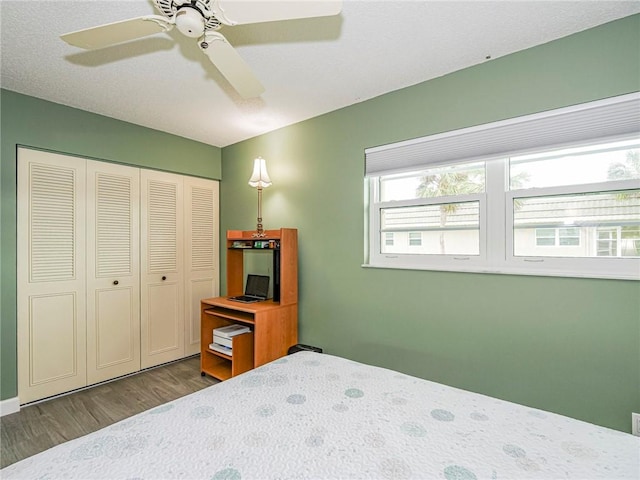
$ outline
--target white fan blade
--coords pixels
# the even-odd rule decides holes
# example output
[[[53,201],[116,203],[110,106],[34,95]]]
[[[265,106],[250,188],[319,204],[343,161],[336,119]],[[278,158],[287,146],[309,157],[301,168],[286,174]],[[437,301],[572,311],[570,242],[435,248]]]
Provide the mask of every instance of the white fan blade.
[[[342,7],[342,0],[336,0],[221,0],[215,0],[212,5],[213,14],[225,25],[236,25],[305,18],[328,16],[340,14]]]
[[[199,46],[221,73],[242,97],[247,98],[252,98],[257,97],[264,92],[264,88],[255,76],[249,67],[237,52],[219,32],[207,32],[205,35],[206,48],[202,47],[202,42],[199,42]]]
[[[112,23],[64,34],[60,38],[69,44],[78,47],[86,49],[96,49],[148,36],[157,33],[169,31],[173,26],[172,22],[168,19],[162,16],[154,15],[150,15]]]

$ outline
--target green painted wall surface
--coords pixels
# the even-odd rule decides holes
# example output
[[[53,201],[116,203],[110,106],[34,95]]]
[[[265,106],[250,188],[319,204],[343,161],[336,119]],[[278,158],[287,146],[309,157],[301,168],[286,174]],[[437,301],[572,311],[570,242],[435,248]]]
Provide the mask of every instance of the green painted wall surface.
[[[0,120],[1,190],[1,278],[0,369],[0,401],[17,396],[16,328],[16,146],[21,145],[102,160],[214,179],[221,179],[221,149],[191,140],[12,92],[2,89],[0,93],[1,116]]]
[[[254,157],[266,157],[273,185],[263,192],[263,216],[265,228],[294,227],[299,229],[300,342],[323,347],[325,352],[394,369],[439,382],[558,413],[624,431],[630,431],[631,411],[640,412],[640,282],[628,281],[414,271],[363,268],[364,234],[364,148],[614,96],[640,90],[640,16],[633,16],[348,107],[223,149],[223,181],[221,185],[221,229],[255,229],[256,191],[247,185]]]

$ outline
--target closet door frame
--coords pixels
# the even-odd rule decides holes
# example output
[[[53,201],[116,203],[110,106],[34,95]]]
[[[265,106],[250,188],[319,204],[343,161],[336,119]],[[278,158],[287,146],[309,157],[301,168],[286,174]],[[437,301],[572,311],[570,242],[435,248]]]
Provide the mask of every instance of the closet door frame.
[[[18,393],[20,404],[29,403],[199,353],[200,299],[219,295],[219,181],[163,172],[26,147],[18,147],[18,229],[17,233]],[[100,254],[99,229],[100,213],[97,209],[98,175],[130,179],[130,268],[101,269],[97,258]],[[166,234],[161,211],[167,207],[165,195],[156,192],[154,205],[150,185],[175,187],[174,265],[162,269],[163,253],[152,249],[154,231],[156,240]],[[57,206],[58,188],[55,178],[69,178],[63,205]],[[40,217],[40,230],[31,226],[37,208],[50,214],[51,228]],[[58,252],[57,231],[72,231],[73,240],[65,239],[62,253]],[[64,263],[67,259],[66,277],[55,274],[56,265]],[[33,268],[43,257],[46,264],[34,275]],[[154,226],[149,214],[153,206],[158,221]],[[117,223],[118,215],[114,213],[104,221]],[[113,255],[113,248],[102,248],[109,255]],[[122,266],[122,255],[113,262]],[[56,226],[58,216],[62,224]]]

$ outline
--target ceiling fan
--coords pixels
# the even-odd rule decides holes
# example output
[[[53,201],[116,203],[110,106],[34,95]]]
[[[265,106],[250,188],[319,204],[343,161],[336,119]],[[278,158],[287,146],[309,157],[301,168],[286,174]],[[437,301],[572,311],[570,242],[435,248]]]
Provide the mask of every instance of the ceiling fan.
[[[174,26],[187,37],[197,38],[197,45],[243,98],[250,98],[259,96],[265,89],[246,63],[218,30],[224,25],[228,26],[335,15],[341,12],[342,0],[164,0],[151,0],[162,15],[148,15],[81,30],[61,35],[61,39],[71,45],[86,49],[97,49],[171,30]]]

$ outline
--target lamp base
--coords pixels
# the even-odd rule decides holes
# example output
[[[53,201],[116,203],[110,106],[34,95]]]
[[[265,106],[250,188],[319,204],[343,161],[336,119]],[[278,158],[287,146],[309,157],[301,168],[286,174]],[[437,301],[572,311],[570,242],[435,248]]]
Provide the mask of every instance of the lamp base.
[[[256,231],[257,232],[252,234],[252,238],[262,238],[266,237],[266,233],[264,233],[264,232],[261,215],[257,219],[257,224]]]

